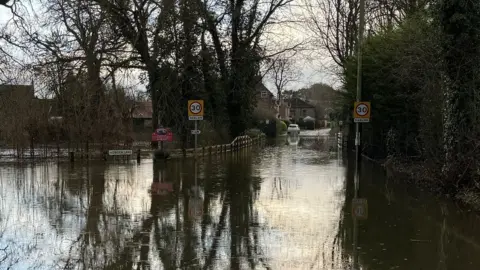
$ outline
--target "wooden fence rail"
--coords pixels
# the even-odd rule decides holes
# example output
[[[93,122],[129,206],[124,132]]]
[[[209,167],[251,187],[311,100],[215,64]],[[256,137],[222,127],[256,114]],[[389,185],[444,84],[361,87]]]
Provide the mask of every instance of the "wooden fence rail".
[[[64,148],[58,149],[54,147],[22,150],[22,155],[19,155],[15,149],[0,149],[0,161],[13,160],[20,160],[26,158],[34,159],[65,158],[73,162],[78,159],[102,158],[106,160],[109,159],[125,159],[127,160],[136,156],[138,160],[142,156],[151,156],[153,150],[146,148],[138,147],[139,145],[135,146],[125,147],[121,146],[106,150],[92,149],[89,151],[79,151],[69,148]],[[247,135],[236,137],[231,143],[211,146],[198,147],[196,150],[197,157],[202,157],[220,154],[230,152],[235,152],[242,149],[258,145],[263,145],[265,141],[265,135],[262,135],[251,137]],[[188,149],[175,149],[167,150],[172,158],[185,157],[193,157],[195,153],[195,148],[190,148]],[[116,152],[127,151],[128,154],[117,153]],[[108,153],[116,150],[114,154]],[[144,146],[149,146],[148,143]]]
[[[258,145],[263,145],[265,141],[265,135],[260,135],[253,138],[247,135],[243,135],[235,138],[231,143],[218,145],[198,147],[199,148],[191,148],[185,149],[185,155],[183,149],[175,149],[170,151],[170,155],[172,158],[185,156],[190,157],[194,156],[196,151],[197,157],[202,157],[221,154],[229,152],[236,152],[242,149],[247,148]],[[152,152],[148,151],[150,153]]]

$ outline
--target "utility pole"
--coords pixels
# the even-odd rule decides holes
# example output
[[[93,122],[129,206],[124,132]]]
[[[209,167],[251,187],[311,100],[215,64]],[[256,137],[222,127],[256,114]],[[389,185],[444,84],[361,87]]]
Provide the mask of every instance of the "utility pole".
[[[365,0],[360,0],[359,15],[360,16],[359,21],[359,31],[357,43],[357,101],[360,102],[362,98],[362,51],[363,39],[365,20]],[[355,125],[356,134],[355,143],[356,153],[355,176],[355,199],[358,195],[359,183],[359,174],[358,176],[359,171],[360,151],[361,137],[360,124],[358,121]]]
[[[359,31],[357,43],[357,50],[358,48],[357,57],[357,102],[361,102],[362,96],[362,50],[365,19],[365,0],[360,0],[359,15]],[[359,171],[360,154],[361,136],[360,123],[356,121],[356,136],[355,140],[356,154],[354,181],[355,190],[354,195],[354,200],[357,200],[359,195],[359,180],[360,176]],[[353,244],[354,248],[353,261],[353,265],[352,270],[355,270],[359,269],[358,262],[358,255],[357,251],[358,241],[358,216],[357,218],[354,213],[353,224],[354,222],[353,235]],[[353,201],[352,204],[352,212],[354,212],[353,207]]]

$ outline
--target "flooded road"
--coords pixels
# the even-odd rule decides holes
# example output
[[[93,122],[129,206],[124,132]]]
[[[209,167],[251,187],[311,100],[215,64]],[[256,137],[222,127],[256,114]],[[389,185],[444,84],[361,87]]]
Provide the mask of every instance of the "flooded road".
[[[360,196],[368,199],[368,219],[356,223],[358,235],[354,237],[354,222],[350,211],[353,194],[353,159],[336,152],[320,150],[300,145],[290,147],[283,142],[258,151],[244,152],[234,156],[213,157],[199,162],[196,171],[193,161],[170,161],[166,164],[144,160],[140,163],[108,164],[101,162],[69,164],[44,163],[18,165],[8,164],[0,165],[0,269],[112,269],[413,269],[480,269],[480,232],[478,228],[480,220],[475,214],[462,210],[450,202],[441,200],[403,184],[399,179],[387,179],[382,169],[368,162],[361,163]]]

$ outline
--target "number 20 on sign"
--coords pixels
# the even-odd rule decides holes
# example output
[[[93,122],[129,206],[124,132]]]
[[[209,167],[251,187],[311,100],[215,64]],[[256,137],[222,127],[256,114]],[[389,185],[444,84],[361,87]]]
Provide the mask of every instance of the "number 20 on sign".
[[[354,118],[354,122],[359,123],[365,123],[370,121],[370,119],[371,107],[370,102],[355,102],[354,105],[354,110],[353,114]]]

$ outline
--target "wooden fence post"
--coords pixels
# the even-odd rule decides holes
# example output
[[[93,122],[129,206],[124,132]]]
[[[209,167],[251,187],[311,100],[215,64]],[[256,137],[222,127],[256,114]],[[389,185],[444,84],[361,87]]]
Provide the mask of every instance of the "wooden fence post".
[[[74,158],[74,153],[72,150],[70,153],[69,151],[70,162],[73,163],[74,163],[75,157]]]

